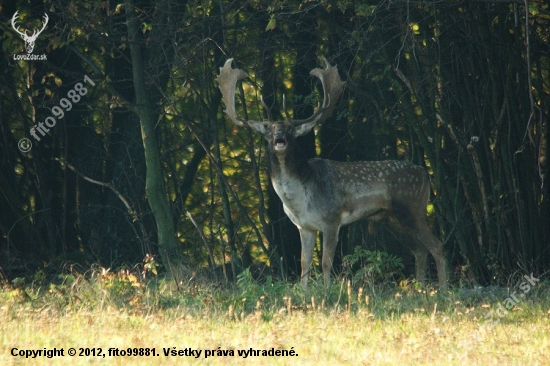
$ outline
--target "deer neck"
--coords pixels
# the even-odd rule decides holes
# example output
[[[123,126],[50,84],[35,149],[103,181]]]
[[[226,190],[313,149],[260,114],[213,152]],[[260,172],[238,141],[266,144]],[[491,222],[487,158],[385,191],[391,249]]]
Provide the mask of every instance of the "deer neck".
[[[296,199],[302,199],[304,185],[309,179],[312,173],[312,169],[303,153],[294,149],[289,146],[289,149],[283,153],[270,150],[269,153],[271,180],[276,191],[279,196],[285,203]]]

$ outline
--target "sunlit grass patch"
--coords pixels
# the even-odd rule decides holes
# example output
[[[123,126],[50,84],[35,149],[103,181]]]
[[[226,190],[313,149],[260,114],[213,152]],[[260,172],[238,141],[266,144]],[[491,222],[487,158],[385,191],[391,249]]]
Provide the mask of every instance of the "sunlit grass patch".
[[[550,285],[543,281],[493,325],[485,319],[488,311],[495,311],[514,288],[456,289],[441,293],[429,287],[384,285],[361,288],[353,286],[347,279],[336,279],[328,290],[315,278],[305,292],[298,284],[282,282],[270,278],[259,284],[246,272],[240,275],[236,284],[219,285],[194,282],[176,284],[168,279],[137,279],[122,271],[106,274],[98,268],[85,274],[64,274],[50,281],[29,279],[17,283],[4,283],[0,292],[0,364],[152,364],[181,364],[191,362],[205,364],[227,364],[253,362],[263,364],[317,364],[331,362],[339,364],[400,365],[462,364],[505,365],[525,364],[542,366],[550,356]],[[101,348],[104,353],[110,348],[154,348],[159,356],[103,357],[84,356],[28,359],[13,356],[9,353],[14,346],[19,349],[84,348]],[[197,360],[189,356],[164,356],[164,351],[175,350],[234,350],[235,356],[211,356],[205,360],[204,354]],[[237,356],[237,350],[294,350],[298,355],[293,357]]]

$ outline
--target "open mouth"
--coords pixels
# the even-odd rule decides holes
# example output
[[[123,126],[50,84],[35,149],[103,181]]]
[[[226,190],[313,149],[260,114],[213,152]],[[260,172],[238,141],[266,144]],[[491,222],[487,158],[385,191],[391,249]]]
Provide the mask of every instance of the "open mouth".
[[[274,142],[275,148],[277,150],[281,150],[286,148],[287,144],[285,139],[283,138],[276,138]]]

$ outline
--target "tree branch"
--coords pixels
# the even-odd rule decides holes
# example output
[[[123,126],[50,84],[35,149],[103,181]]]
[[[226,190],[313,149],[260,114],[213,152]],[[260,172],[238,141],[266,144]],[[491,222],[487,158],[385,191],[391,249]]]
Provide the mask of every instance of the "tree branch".
[[[83,179],[91,183],[109,188],[116,194],[126,207],[129,213],[133,217],[134,221],[138,219],[136,211],[132,207],[126,198],[115,188],[113,184],[104,182],[98,181],[85,175],[76,169],[75,167],[63,160],[58,158],[54,158],[54,160],[59,161],[61,164],[66,166],[76,174]]]

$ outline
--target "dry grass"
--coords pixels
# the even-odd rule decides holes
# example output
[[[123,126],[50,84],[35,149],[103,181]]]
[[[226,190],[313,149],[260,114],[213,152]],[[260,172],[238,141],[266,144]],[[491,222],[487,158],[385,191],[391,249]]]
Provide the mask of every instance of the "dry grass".
[[[265,287],[250,282],[230,290],[193,286],[177,291],[166,284],[135,285],[130,281],[118,287],[100,280],[78,278],[72,282],[55,285],[4,286],[0,293],[0,365],[44,365],[71,364],[148,365],[152,364],[179,365],[193,362],[203,364],[283,364],[440,365],[547,365],[550,359],[550,323],[549,290],[542,284],[502,317],[494,327],[483,320],[486,314],[505,299],[506,291],[489,296],[485,293],[456,291],[442,294],[419,291],[387,290],[378,295],[359,295],[356,289],[337,286],[327,294],[314,288],[306,295],[296,286],[277,284]],[[156,348],[157,357],[71,357],[66,355],[69,347],[80,348],[101,348],[104,354],[110,348]],[[28,359],[10,356],[12,347],[22,349],[65,348],[65,357]],[[261,349],[295,350],[297,357],[238,357],[237,350]],[[200,358],[164,356],[163,348],[203,350]],[[204,359],[205,349],[234,350],[235,356],[212,356]]]

